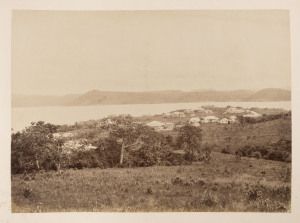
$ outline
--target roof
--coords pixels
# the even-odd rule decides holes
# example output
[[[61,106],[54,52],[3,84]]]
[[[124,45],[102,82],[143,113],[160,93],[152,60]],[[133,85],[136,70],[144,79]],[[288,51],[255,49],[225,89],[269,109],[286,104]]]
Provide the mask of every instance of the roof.
[[[260,114],[254,111],[250,111],[250,114],[243,115],[243,117],[257,117],[262,116]]]
[[[200,122],[200,118],[196,117],[192,118],[188,121],[193,122]]]
[[[225,118],[223,118],[219,121],[229,121],[229,119]]]
[[[218,117],[214,116],[207,116],[203,118],[207,119],[220,119]]]
[[[173,150],[172,152],[175,154],[180,154],[184,155],[185,154],[185,150]]]
[[[158,121],[153,121],[148,123],[145,125],[152,127],[158,126],[162,126],[166,124],[163,123]]]

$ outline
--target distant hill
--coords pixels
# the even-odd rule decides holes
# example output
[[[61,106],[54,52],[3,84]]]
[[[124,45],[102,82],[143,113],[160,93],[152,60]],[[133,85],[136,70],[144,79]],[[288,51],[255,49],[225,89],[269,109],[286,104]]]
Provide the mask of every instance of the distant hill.
[[[238,101],[287,101],[291,100],[291,91],[280,89],[265,89],[257,92],[248,90],[225,91],[209,90],[204,90],[187,92],[175,90],[165,91],[134,92],[123,92],[101,91],[95,90],[82,94],[76,94],[61,96],[24,95],[20,95],[12,94],[12,107],[23,107],[46,106],[80,106],[112,104],[148,104],[171,103],[207,102],[217,101],[215,102]]]
[[[291,99],[291,91],[289,90],[279,89],[271,88],[267,88],[269,89],[264,89],[257,92],[250,96],[245,98],[244,100],[247,101],[290,101]]]

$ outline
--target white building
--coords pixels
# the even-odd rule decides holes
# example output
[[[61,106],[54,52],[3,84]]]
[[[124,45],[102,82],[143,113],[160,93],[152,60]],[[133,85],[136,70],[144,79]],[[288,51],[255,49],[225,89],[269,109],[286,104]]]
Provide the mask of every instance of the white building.
[[[196,117],[194,117],[189,120],[189,124],[196,127],[200,126],[200,118]]]
[[[222,118],[219,122],[219,123],[224,124],[229,124],[230,122],[230,120],[226,118]]]
[[[182,112],[172,112],[171,115],[171,117],[185,117],[185,114]]]
[[[243,109],[241,109],[233,107],[230,107],[227,109],[226,110],[223,114],[228,114],[226,113],[232,114],[236,114],[243,113],[246,111]]]
[[[235,123],[237,121],[237,117],[235,116],[231,116],[229,117],[230,123]]]
[[[167,113],[163,113],[163,116],[166,117],[171,117],[171,113],[169,112]]]
[[[205,110],[206,115],[207,114],[211,114],[213,112],[210,110]]]
[[[250,111],[250,113],[248,114],[243,115],[243,117],[249,117],[254,118],[262,116],[258,113],[254,111]]]
[[[164,130],[173,130],[174,128],[174,123],[166,123],[164,127]]]
[[[214,116],[205,116],[207,117],[203,117],[201,120],[202,123],[211,123],[218,122],[219,118]]]
[[[164,129],[165,124],[161,122],[157,121],[153,121],[146,124],[146,126],[148,126],[152,128],[154,128],[155,131],[159,131]]]
[[[62,137],[65,138],[74,136],[74,133],[70,132],[63,132],[59,133],[54,133],[52,134],[54,138],[58,138]]]
[[[87,140],[83,139],[78,139],[76,140],[69,140],[65,142],[62,148],[63,148],[63,152],[67,154],[70,154],[75,151],[85,151],[93,149],[94,149],[98,148],[90,144],[87,144]]]

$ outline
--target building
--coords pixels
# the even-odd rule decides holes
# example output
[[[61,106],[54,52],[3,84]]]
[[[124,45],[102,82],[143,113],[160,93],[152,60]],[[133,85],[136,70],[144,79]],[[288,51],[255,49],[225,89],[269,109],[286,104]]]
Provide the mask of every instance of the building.
[[[207,117],[203,117],[201,120],[202,123],[213,123],[218,122],[219,118],[214,116],[205,116]]]
[[[74,135],[74,133],[70,132],[62,132],[60,133],[54,133],[52,134],[54,138],[60,138],[60,137],[64,138],[73,137]]]
[[[237,121],[237,117],[235,116],[231,116],[229,117],[230,123],[235,123]]]
[[[157,121],[153,121],[146,124],[146,126],[148,126],[152,128],[156,131],[159,131],[164,129],[165,124],[161,122]]]
[[[246,111],[243,109],[241,109],[233,107],[230,107],[227,109],[226,110],[223,114],[228,114],[226,113],[232,114],[236,114],[243,113]]]
[[[250,111],[250,113],[243,115],[243,117],[247,117],[256,118],[262,116],[260,114],[254,111]]]
[[[185,117],[185,114],[182,112],[180,112],[176,111],[178,112],[173,112],[171,113],[171,117]]]
[[[207,114],[211,114],[213,112],[210,110],[205,110],[204,112]]]
[[[229,124],[230,122],[230,120],[226,118],[222,118],[219,122],[219,123],[224,124]]]
[[[163,117],[171,117],[171,113],[167,112],[169,113],[163,113]]]
[[[166,123],[164,126],[164,130],[170,130],[170,131],[174,129],[174,123]]]
[[[189,124],[196,127],[200,126],[200,118],[196,117],[194,117],[189,120]]]
[[[62,147],[63,151],[63,153],[70,154],[73,152],[78,151],[85,151],[95,149],[97,149],[97,147],[90,144],[87,144],[87,140],[85,139],[78,139],[76,140],[70,140],[66,141]]]

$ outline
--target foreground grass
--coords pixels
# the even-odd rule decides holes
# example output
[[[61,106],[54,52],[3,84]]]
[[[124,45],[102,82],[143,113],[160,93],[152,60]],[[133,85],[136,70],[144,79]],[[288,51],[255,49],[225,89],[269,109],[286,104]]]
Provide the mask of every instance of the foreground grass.
[[[20,175],[12,175],[12,212],[33,212],[108,211],[128,211],[132,212],[139,211],[212,211],[259,212],[285,212],[290,211],[291,191],[290,174],[288,169],[291,164],[280,162],[244,158],[240,161],[235,161],[234,156],[217,153],[213,153],[214,158],[209,164],[201,163],[188,166],[157,167],[122,169],[103,169],[67,170],[60,174],[53,172],[38,173],[34,178],[29,180]]]

